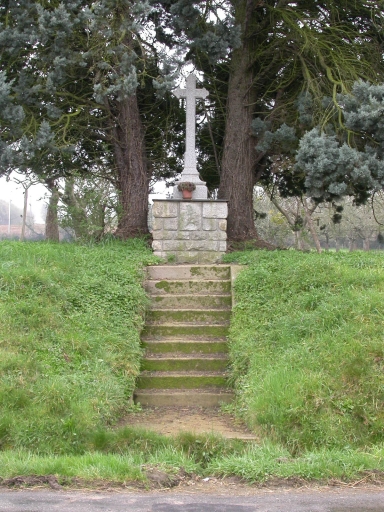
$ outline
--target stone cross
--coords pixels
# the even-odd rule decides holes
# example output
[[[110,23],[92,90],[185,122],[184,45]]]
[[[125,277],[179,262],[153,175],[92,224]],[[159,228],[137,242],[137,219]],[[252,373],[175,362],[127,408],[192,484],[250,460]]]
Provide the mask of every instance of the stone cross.
[[[184,157],[184,168],[179,182],[186,181],[190,181],[196,183],[196,190],[193,197],[200,198],[207,198],[207,189],[204,182],[200,181],[196,165],[195,135],[196,131],[196,99],[205,99],[209,93],[205,88],[199,89],[196,88],[196,75],[190,74],[186,80],[186,89],[178,88],[172,92],[178,98],[186,98],[186,149]],[[175,185],[174,190],[174,198],[180,198],[181,194]]]

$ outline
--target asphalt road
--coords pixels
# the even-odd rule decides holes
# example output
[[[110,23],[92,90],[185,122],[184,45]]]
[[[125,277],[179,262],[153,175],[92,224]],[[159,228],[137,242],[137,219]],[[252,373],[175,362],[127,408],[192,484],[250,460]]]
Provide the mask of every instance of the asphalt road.
[[[380,489],[364,490],[350,489],[334,490],[319,490],[297,491],[292,490],[272,491],[260,491],[251,495],[227,496],[199,493],[142,493],[112,492],[108,493],[102,492],[62,491],[26,490],[17,491],[5,490],[0,491],[0,512],[7,512],[163,512],[345,512],[384,512],[384,490]]]

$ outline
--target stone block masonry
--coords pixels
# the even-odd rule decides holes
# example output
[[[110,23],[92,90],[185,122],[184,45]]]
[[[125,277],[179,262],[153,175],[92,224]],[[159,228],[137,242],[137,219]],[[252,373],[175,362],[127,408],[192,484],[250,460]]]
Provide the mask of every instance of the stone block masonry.
[[[226,252],[227,244],[227,202],[223,201],[203,199],[186,200],[172,199],[155,199],[152,207],[153,221],[152,227],[153,249],[156,256],[171,260],[176,263],[184,263],[199,264],[220,262],[222,255]]]

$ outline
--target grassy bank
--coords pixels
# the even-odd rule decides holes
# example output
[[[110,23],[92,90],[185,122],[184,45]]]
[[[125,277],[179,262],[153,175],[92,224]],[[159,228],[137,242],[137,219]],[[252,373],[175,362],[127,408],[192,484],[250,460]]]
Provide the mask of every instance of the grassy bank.
[[[89,446],[89,435],[94,430],[114,423],[129,407],[140,360],[139,332],[147,299],[142,288],[143,265],[155,259],[140,239],[126,243],[113,242],[97,245],[0,242],[0,449],[29,449],[39,453],[83,453]]]
[[[0,480],[20,475],[56,475],[60,483],[71,484],[72,478],[126,482],[132,480],[145,481],[147,468],[156,466],[173,475],[179,470],[206,476],[236,475],[251,481],[265,481],[271,478],[288,478],[358,480],[373,471],[384,472],[384,357],[383,328],[384,270],[383,257],[380,253],[328,254],[305,254],[292,251],[270,252],[242,252],[226,255],[227,260],[247,265],[236,281],[236,305],[233,312],[230,340],[233,384],[237,392],[235,410],[264,441],[257,443],[225,440],[217,436],[184,434],[172,439],[127,426],[120,427],[118,422],[129,408],[141,354],[139,335],[147,300],[142,287],[143,266],[156,260],[141,240],[124,243],[112,242],[96,245],[0,242]]]
[[[307,481],[345,481],[383,482],[384,468],[384,444],[364,450],[350,449],[322,449],[305,451],[297,456],[292,456],[288,450],[282,446],[268,441],[259,444],[228,440],[212,435],[200,435],[182,434],[174,439],[135,429],[125,428],[109,434],[109,441],[102,449],[89,451],[80,455],[41,455],[22,450],[0,451],[0,481],[20,475],[55,475],[60,483],[70,486],[74,480],[81,479],[92,486],[92,481],[96,481],[94,485],[100,485],[100,480],[128,484],[134,481],[147,482],[147,469],[155,468],[172,476],[181,471],[185,475],[214,476],[218,477],[237,476],[249,482],[267,482],[272,479],[281,479],[298,478]]]
[[[384,441],[384,261],[382,253],[329,253],[321,254],[286,251],[275,252],[253,251],[226,255],[228,260],[248,265],[236,282],[236,294],[237,302],[232,319],[230,348],[233,365],[232,380],[237,390],[237,411],[255,431],[288,448],[292,454],[321,448],[344,449],[371,446]]]

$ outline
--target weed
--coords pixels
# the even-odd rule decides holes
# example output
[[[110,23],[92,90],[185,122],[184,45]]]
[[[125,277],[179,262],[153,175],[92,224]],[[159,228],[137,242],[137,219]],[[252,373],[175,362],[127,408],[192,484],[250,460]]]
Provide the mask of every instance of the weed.
[[[183,432],[178,435],[175,441],[176,447],[180,449],[197,464],[199,464],[203,467],[207,467],[210,462],[218,457],[218,455],[222,456],[226,452],[230,445],[225,439],[217,435],[211,434],[202,434],[198,435],[187,432]]]
[[[0,478],[10,478],[17,475],[56,475],[62,485],[70,485],[73,478],[87,480],[103,480],[118,482],[126,482],[132,480],[145,480],[144,470],[148,467],[158,467],[172,474],[183,468],[184,472],[213,476],[224,476],[235,475],[249,481],[266,481],[272,477],[297,477],[309,480],[320,479],[325,482],[329,479],[348,481],[367,479],[372,471],[376,480],[384,470],[384,445],[379,445],[370,449],[358,450],[347,448],[341,450],[325,448],[305,452],[295,457],[283,446],[266,441],[261,444],[235,442],[218,438],[214,436],[194,436],[188,433],[181,439],[172,440],[149,432],[131,429],[125,430],[123,437],[131,438],[129,444],[108,452],[107,447],[114,437],[119,439],[119,433],[110,432],[97,437],[102,449],[97,451],[89,451],[81,455],[40,455],[25,451],[0,451]]]

